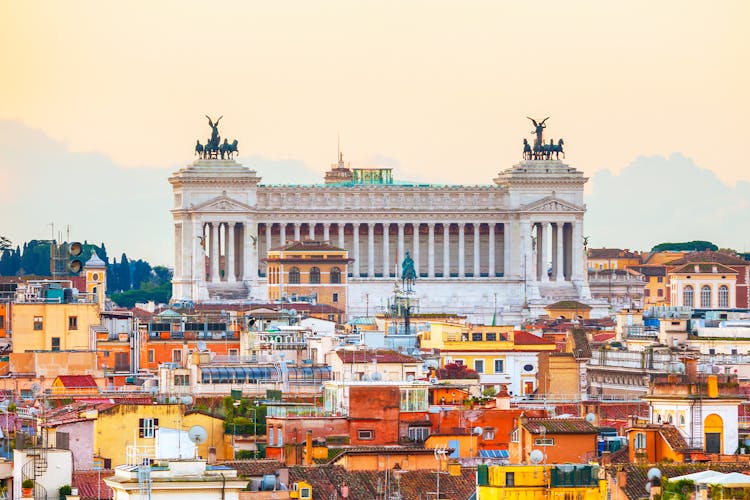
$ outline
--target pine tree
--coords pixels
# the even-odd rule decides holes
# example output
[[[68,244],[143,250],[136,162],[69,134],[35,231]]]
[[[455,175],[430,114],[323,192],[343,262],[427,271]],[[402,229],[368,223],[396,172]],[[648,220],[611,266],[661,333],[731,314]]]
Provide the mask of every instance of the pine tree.
[[[127,257],[125,253],[122,253],[120,264],[118,268],[118,277],[119,285],[121,290],[126,291],[131,289],[131,274],[130,265]]]
[[[113,258],[112,264],[107,264],[107,289],[112,292],[121,291],[118,278],[119,274],[118,271],[119,269],[116,258]]]

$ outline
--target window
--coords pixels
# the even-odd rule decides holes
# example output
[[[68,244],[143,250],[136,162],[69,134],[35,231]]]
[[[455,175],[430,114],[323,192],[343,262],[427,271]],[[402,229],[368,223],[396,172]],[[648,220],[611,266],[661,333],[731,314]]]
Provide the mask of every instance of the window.
[[[129,353],[125,352],[115,352],[115,371],[122,372],[130,372],[130,366]]]
[[[729,308],[729,291],[727,285],[720,285],[718,292],[718,308]]]
[[[513,430],[510,435],[510,442],[517,443],[519,442],[519,428],[517,428]]]
[[[693,307],[693,301],[694,291],[692,285],[687,285],[683,290],[683,306],[688,307]]]
[[[461,359],[455,359],[454,362],[457,365],[464,365],[464,361]]]
[[[709,348],[709,355],[713,355],[712,356],[716,354],[716,352],[715,348]]]
[[[374,431],[372,430],[358,430],[358,439],[361,440],[373,440],[374,438]]]
[[[238,356],[238,349],[229,349],[228,353],[230,357],[231,356],[234,357]]]
[[[505,475],[505,486],[511,487],[515,486],[514,473],[515,472],[506,472]]]
[[[77,330],[78,326],[77,320],[77,316],[69,316],[68,319],[68,329],[71,330]]]
[[[488,332],[485,337],[486,341],[496,341],[497,339],[497,334],[493,332]]]
[[[711,308],[711,286],[704,285],[701,289],[701,307],[706,308]]]
[[[499,359],[495,359],[497,360],[494,360],[494,372],[497,373],[503,373],[504,371],[504,360]]]
[[[425,441],[430,434],[430,427],[410,427],[408,430],[408,436],[411,441],[421,442]]]
[[[663,295],[664,290],[662,289],[658,289],[657,291],[657,295],[658,297],[662,297]]]
[[[337,293],[333,293],[332,296],[332,302],[338,302],[339,298],[339,294]]]
[[[638,449],[645,449],[646,447],[646,434],[644,433],[636,433],[635,438],[635,448]]]
[[[177,374],[175,375],[174,376],[174,385],[177,386],[189,386],[189,375],[185,374]]]
[[[472,334],[472,341],[482,341],[483,339],[483,334],[480,332],[475,332],[473,333]]]
[[[155,361],[155,350],[153,349],[149,349],[148,352],[148,362],[150,363],[154,363]]]
[[[644,288],[644,296],[649,297],[650,297],[651,293],[650,289],[646,288],[645,290]]]
[[[661,276],[660,276],[657,278],[657,282],[660,283],[664,282],[663,281],[663,277]]]
[[[0,316],[0,329],[1,329],[5,328],[5,324],[4,326],[5,320],[5,316]]]
[[[484,360],[474,360],[474,369],[477,373],[481,374],[484,373]]]
[[[155,432],[158,428],[158,419],[152,418],[140,418],[139,421],[139,437],[144,438],[155,438]]]
[[[299,284],[300,282],[300,272],[299,268],[295,267],[293,267],[289,270],[288,277],[288,282],[291,284]]]
[[[60,337],[52,337],[51,342],[51,350],[54,351],[60,351]]]
[[[428,392],[427,388],[418,388],[400,389],[400,410],[403,412],[414,412],[427,411],[428,405]]]
[[[534,441],[535,446],[554,446],[554,438],[536,438]]]
[[[483,431],[483,439],[486,440],[494,440],[495,436],[495,429],[493,428],[485,428]]]
[[[39,331],[43,330],[43,317],[41,316],[34,316],[33,323],[33,329],[37,331]]]
[[[534,370],[534,366],[531,364],[525,364],[523,368],[525,372],[531,372]]]
[[[341,282],[341,270],[337,267],[333,267],[330,271],[330,275],[329,279],[330,283],[336,284]]]
[[[173,349],[172,352],[172,362],[177,363],[181,363],[182,359],[182,350],[180,349]]]
[[[685,417],[684,415],[680,415],[679,418],[679,424],[680,426],[684,426],[685,424]]]
[[[314,284],[319,284],[320,282],[320,269],[317,267],[312,267],[310,268],[309,277],[309,283]]]

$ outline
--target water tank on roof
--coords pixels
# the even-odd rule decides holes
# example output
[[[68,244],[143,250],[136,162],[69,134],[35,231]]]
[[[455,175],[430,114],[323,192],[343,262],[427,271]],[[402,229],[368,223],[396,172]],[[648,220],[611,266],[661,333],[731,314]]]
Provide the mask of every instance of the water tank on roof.
[[[276,487],[276,476],[273,474],[267,474],[263,476],[261,482],[261,491],[275,491]]]

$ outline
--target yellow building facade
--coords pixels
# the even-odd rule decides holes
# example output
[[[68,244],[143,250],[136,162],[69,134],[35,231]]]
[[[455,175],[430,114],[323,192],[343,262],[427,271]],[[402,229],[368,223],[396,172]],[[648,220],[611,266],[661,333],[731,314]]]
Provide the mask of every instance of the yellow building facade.
[[[477,500],[603,500],[607,498],[606,480],[599,480],[598,466],[573,464],[557,465],[540,465],[478,466]]]
[[[17,353],[21,352],[39,350],[57,351],[66,350],[90,350],[90,327],[100,323],[99,312],[99,305],[93,302],[75,303],[55,303],[23,302],[13,304],[13,351]]]
[[[336,247],[326,242],[316,241],[296,241],[281,247],[269,250],[266,258],[268,278],[268,297],[271,301],[285,299],[293,300],[297,298],[316,296],[317,304],[323,304],[345,311],[347,302],[347,280],[349,259],[347,250]]]
[[[95,424],[93,449],[95,456],[105,459],[111,459],[112,466],[126,464],[128,460],[128,451],[135,452],[147,456],[156,445],[157,430],[163,428],[187,432],[192,426],[201,425],[207,432],[207,441],[198,445],[198,455],[204,458],[208,457],[209,448],[215,448],[217,460],[232,459],[231,455],[225,456],[223,420],[198,412],[185,412],[185,406],[181,404],[122,404],[99,412]]]

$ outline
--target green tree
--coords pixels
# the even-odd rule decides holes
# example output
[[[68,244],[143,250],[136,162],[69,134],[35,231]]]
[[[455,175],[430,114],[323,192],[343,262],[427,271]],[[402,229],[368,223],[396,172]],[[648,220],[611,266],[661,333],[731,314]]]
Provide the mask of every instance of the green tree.
[[[718,250],[718,246],[708,241],[698,240],[693,241],[672,243],[661,243],[654,246],[651,251],[655,252],[668,251],[703,251],[707,250],[716,251]]]
[[[0,250],[6,250],[11,248],[12,246],[11,240],[1,234],[0,237]]]
[[[131,274],[130,265],[127,257],[124,252],[121,257],[120,263],[117,269],[118,277],[118,281],[119,289],[123,291],[127,291],[131,289]]]

